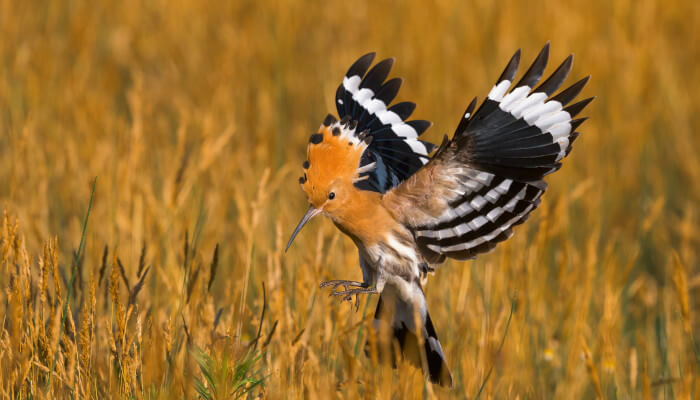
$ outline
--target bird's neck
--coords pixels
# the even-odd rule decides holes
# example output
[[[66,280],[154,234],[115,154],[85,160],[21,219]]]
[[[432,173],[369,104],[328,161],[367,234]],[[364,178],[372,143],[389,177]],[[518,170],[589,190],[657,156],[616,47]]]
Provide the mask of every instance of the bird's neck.
[[[333,221],[342,231],[352,237],[354,241],[359,241],[365,246],[371,246],[382,240],[387,232],[392,230],[398,224],[395,220],[382,204],[380,194],[375,192],[367,191],[358,191],[358,193],[348,205],[340,212],[332,216]]]

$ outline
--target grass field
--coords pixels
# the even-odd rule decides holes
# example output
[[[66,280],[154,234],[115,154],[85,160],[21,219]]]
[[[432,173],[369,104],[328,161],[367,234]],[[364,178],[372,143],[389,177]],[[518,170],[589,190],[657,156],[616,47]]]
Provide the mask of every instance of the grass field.
[[[0,208],[6,209],[0,228],[0,391],[3,398],[226,398],[246,395],[273,398],[596,398],[692,399],[700,396],[700,121],[700,2],[678,0],[548,2],[376,1],[372,5],[330,1],[314,6],[305,1],[22,1],[0,0]],[[333,108],[335,90],[350,63],[367,51],[398,58],[392,75],[406,79],[398,99],[417,102],[415,117],[435,122],[426,135],[433,142],[452,132],[467,103],[476,95],[483,99],[518,46],[527,65],[547,40],[552,40],[551,65],[573,52],[577,56],[570,81],[593,74],[582,96],[598,96],[584,114],[590,117],[563,168],[551,177],[542,205],[507,243],[472,262],[446,262],[426,286],[428,304],[456,382],[452,391],[428,385],[420,372],[404,364],[397,370],[377,365],[362,352],[377,297],[363,300],[357,313],[318,290],[320,280],[361,278],[355,246],[327,220],[310,223],[286,255],[283,247],[307,204],[297,182],[308,138]],[[77,257],[94,182],[95,192],[81,250]]]

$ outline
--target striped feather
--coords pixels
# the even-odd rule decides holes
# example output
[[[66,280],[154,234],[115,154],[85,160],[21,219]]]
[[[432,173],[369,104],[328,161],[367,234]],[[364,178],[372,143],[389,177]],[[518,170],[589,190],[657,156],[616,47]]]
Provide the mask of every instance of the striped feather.
[[[533,183],[520,182],[492,174],[472,170],[470,174],[458,177],[462,190],[448,205],[440,216],[426,224],[414,227],[417,244],[422,251],[435,255],[440,254],[459,259],[473,258],[480,252],[491,249],[500,241],[507,239],[512,233],[512,227],[525,221],[529,213],[537,206],[546,186],[543,182]]]

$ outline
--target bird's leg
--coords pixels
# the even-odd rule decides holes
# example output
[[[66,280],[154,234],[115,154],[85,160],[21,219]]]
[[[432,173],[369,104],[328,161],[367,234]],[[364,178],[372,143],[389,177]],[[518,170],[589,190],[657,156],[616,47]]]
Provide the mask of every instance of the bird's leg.
[[[352,296],[355,295],[355,305],[356,311],[359,307],[359,294],[374,294],[378,293],[376,287],[371,286],[367,283],[347,280],[332,280],[323,282],[320,284],[320,288],[330,287],[331,291],[330,296],[339,297],[341,301],[348,301],[352,304]]]

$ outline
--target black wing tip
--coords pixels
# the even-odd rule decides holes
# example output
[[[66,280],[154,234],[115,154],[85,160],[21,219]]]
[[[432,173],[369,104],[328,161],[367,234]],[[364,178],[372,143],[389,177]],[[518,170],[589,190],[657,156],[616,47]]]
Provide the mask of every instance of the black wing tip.
[[[540,51],[535,59],[533,63],[533,65],[538,61],[546,66],[547,63],[549,58],[550,48],[550,43],[548,40],[546,43]]]
[[[573,100],[579,94],[590,79],[592,75],[588,75],[573,84],[569,87],[563,90],[551,99],[559,102],[564,106]]]
[[[518,48],[515,52],[511,58],[511,61],[515,60],[516,63],[519,63],[522,53],[522,49],[520,48]]]
[[[395,77],[388,80],[382,84],[380,90],[375,94],[375,98],[384,102],[386,107],[390,104],[397,95],[403,83],[403,79],[399,77]]]
[[[395,77],[388,80],[382,85],[382,89],[386,87],[392,87],[396,86],[397,87],[396,91],[398,91],[402,85],[403,83],[403,78],[399,77]]]
[[[386,67],[389,71],[390,70],[392,69],[394,65],[396,60],[395,57],[391,57],[383,60],[376,65],[385,64],[388,66]]]
[[[374,65],[363,79],[360,88],[368,88],[372,90],[375,94],[380,90],[383,85],[385,80],[388,76],[393,66],[394,60],[393,58],[388,58],[381,61]]]
[[[400,102],[395,104],[388,108],[388,112],[389,111],[393,112],[398,115],[401,120],[404,121],[415,111],[416,105],[414,102],[406,101],[404,102]]]
[[[567,76],[570,71],[573,65],[574,59],[574,54],[572,53],[568,55],[562,63],[559,68],[566,68],[567,72]]]
[[[378,67],[380,65],[388,65],[389,68],[391,68],[395,62],[395,57],[390,57],[380,61],[376,64],[374,68]]]
[[[587,120],[588,120],[588,117],[585,117],[581,118],[570,121],[571,129],[571,131],[574,131],[582,124]]]
[[[423,140],[419,140],[426,148],[426,154],[429,154],[433,152],[438,146],[437,146],[431,142],[430,142]],[[430,157],[420,155],[420,157],[428,158]]]
[[[595,97],[590,97],[571,105],[564,108],[564,111],[568,112],[572,118],[579,114],[587,105],[595,99]]]
[[[469,118],[472,116],[477,103],[478,98],[475,96],[466,109],[463,117],[465,118]],[[469,116],[466,115],[469,114]]]
[[[474,114],[474,110],[476,106],[477,102],[477,97],[474,98],[469,104],[464,112],[461,117],[458,125],[453,136],[457,136],[465,131]]]
[[[542,48],[533,62],[524,75],[515,87],[527,86],[531,88],[538,82],[544,72],[548,62],[549,56],[549,42],[547,42],[543,48]]]
[[[422,135],[426,130],[433,126],[433,123],[429,121],[425,120],[413,120],[404,122],[416,130],[418,136]]]
[[[369,52],[358,59],[354,62],[348,70],[346,74],[347,77],[351,77],[356,75],[363,76],[369,67],[376,56],[376,52]]]
[[[512,81],[515,76],[520,62],[521,53],[521,49],[518,48],[507,64],[499,78],[496,83],[497,84],[505,80]]]
[[[543,92],[550,96],[558,89],[568,76],[571,70],[573,63],[573,54],[570,54],[545,81],[532,92]]]

